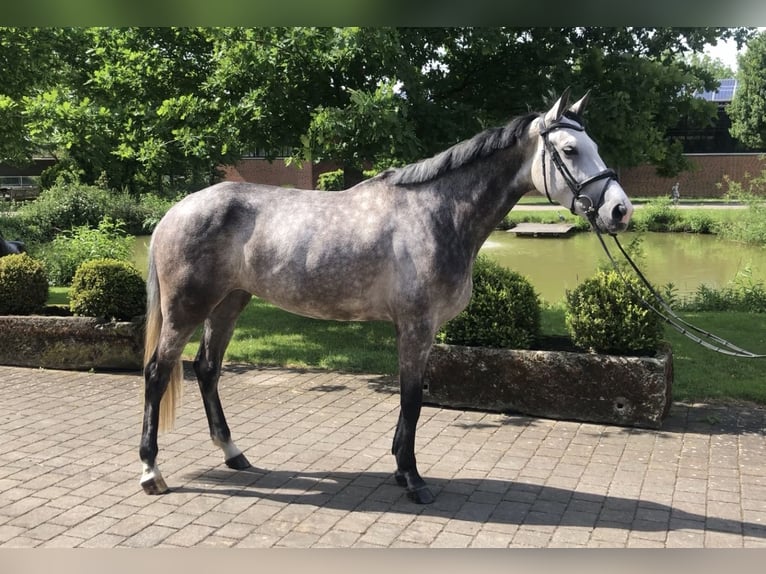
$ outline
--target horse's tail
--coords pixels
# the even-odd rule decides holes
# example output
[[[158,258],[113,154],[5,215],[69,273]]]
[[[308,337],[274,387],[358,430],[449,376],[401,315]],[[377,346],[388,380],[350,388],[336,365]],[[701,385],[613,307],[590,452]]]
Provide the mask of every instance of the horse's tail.
[[[150,246],[148,275],[147,282],[147,304],[144,361],[144,368],[145,372],[156,353],[163,321],[160,305],[160,295],[159,282]],[[161,400],[159,419],[159,431],[171,430],[174,424],[177,406],[180,405],[182,388],[183,374],[181,358],[180,356],[172,370],[167,388]]]

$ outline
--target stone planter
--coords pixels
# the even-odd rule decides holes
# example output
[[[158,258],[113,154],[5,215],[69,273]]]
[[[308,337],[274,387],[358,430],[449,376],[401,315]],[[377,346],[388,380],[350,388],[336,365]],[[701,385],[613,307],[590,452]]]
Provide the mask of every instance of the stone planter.
[[[497,349],[436,344],[433,348],[426,368],[424,398],[426,402],[442,406],[518,413],[548,418],[651,428],[659,428],[670,407],[673,376],[672,353],[669,345],[663,344],[653,357],[639,357],[604,355],[592,353],[561,351]]]
[[[115,370],[136,370],[142,368],[144,327],[143,322],[104,322],[91,317],[47,316],[0,316],[0,364],[40,368],[82,370],[96,369]]]

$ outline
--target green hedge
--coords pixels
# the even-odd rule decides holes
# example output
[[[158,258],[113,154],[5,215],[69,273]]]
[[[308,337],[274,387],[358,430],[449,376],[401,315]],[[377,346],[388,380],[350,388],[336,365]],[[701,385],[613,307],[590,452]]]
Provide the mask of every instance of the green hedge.
[[[624,282],[616,271],[601,270],[572,290],[566,292],[566,309],[565,320],[571,339],[577,346],[601,353],[624,354],[654,354],[663,334],[663,326],[662,319],[642,304],[640,297],[652,302],[652,296],[647,288],[634,277],[626,277],[630,287]]]
[[[529,281],[518,273],[503,267],[485,256],[479,256],[475,263],[473,273],[473,291],[470,303],[460,314],[445,325],[436,337],[439,342],[458,345],[526,349],[534,345],[540,334],[540,304],[539,297]]]
[[[112,259],[98,259],[85,262],[79,266],[75,274],[70,291],[70,309],[76,315],[90,316],[118,320],[130,320],[145,312],[146,302],[145,283],[139,271],[131,263]]]
[[[29,315],[40,311],[44,308],[48,298],[48,278],[44,264],[25,253],[3,256],[0,260],[0,315]]]

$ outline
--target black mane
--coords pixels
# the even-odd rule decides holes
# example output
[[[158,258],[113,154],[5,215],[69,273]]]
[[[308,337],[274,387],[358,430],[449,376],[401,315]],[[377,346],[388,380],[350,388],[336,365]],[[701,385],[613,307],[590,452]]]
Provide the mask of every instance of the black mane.
[[[427,182],[447,172],[488,156],[496,151],[513,146],[526,131],[532,121],[540,115],[537,113],[531,113],[516,117],[503,127],[491,128],[483,131],[471,138],[458,143],[431,158],[399,168],[387,170],[379,175],[394,184],[408,185]]]

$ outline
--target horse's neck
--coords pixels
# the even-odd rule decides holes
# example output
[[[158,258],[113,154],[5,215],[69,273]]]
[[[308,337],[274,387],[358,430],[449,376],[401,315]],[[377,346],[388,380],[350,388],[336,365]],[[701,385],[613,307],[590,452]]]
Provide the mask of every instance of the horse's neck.
[[[530,188],[531,184],[518,166],[522,162],[512,161],[502,161],[498,158],[488,159],[465,167],[461,172],[454,175],[455,181],[445,181],[445,192],[451,195],[455,214],[455,221],[457,230],[476,252],[489,235],[498,225],[509,211]],[[497,155],[506,153],[501,151]]]

